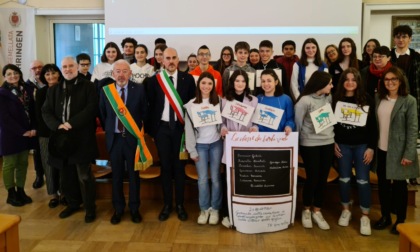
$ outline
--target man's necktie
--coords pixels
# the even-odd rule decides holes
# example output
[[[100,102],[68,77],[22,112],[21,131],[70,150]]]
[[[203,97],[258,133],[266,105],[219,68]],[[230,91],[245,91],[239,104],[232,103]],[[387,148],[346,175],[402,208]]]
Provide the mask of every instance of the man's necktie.
[[[173,109],[171,105],[169,104],[170,111],[169,112],[169,125],[172,130],[175,126],[175,114]],[[171,82],[169,83],[173,85],[174,84],[173,80],[173,76],[169,76]]]
[[[118,120],[118,130],[122,133],[124,131],[124,127],[122,122],[120,121],[122,120]],[[121,91],[121,98],[124,104],[125,102],[125,88],[122,88]]]

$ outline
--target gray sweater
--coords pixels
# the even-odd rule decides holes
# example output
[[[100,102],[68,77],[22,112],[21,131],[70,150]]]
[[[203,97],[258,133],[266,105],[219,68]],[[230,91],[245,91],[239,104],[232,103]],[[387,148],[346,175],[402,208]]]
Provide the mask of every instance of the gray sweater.
[[[334,143],[334,127],[330,127],[317,134],[315,133],[315,129],[313,125],[310,113],[318,109],[328,103],[332,103],[332,99],[331,95],[326,96],[324,95],[319,96],[315,94],[311,94],[302,97],[295,106],[295,122],[299,136],[300,145],[305,146],[319,146],[326,145]]]

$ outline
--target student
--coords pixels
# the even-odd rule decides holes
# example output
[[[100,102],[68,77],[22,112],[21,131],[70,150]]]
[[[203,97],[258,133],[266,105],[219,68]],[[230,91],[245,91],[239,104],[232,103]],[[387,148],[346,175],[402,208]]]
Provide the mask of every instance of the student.
[[[321,210],[324,199],[324,191],[332,161],[334,150],[334,134],[333,127],[327,128],[316,134],[310,113],[333,101],[332,100],[330,93],[333,86],[331,77],[327,72],[315,71],[310,78],[301,94],[297,100],[295,107],[295,121],[299,138],[299,147],[301,155],[305,165],[306,178],[302,194],[304,210],[302,212],[302,225],[306,228],[312,228],[311,209],[312,206],[312,217],[315,223],[317,223],[320,229],[327,230],[331,228],[323,217]]]
[[[219,72],[213,69],[214,68],[210,65],[211,55],[209,48],[205,45],[203,45],[198,49],[198,53],[197,51],[199,65],[193,70],[189,73],[193,76],[197,79],[198,79],[202,72],[208,72],[212,74],[215,80],[215,86],[217,94],[221,97],[223,96],[223,90],[222,78]]]
[[[238,101],[255,108],[257,107],[258,101],[256,97],[251,94],[248,83],[248,76],[246,72],[242,70],[235,70],[232,74],[229,80],[228,90],[226,91],[226,95],[222,100],[222,112],[228,101]],[[236,132],[234,131],[257,132],[258,130],[258,126],[253,124],[251,120],[249,121],[248,125],[245,126],[229,119],[222,117],[221,137],[225,137],[230,131]],[[222,223],[225,227],[230,228],[231,224],[229,218],[227,200],[227,184],[226,171],[222,177],[223,191],[224,191],[223,196],[222,207],[221,211],[222,217]],[[223,154],[222,161],[225,165],[226,161],[225,152]]]
[[[195,69],[198,65],[197,55],[193,53],[189,55],[187,59],[187,70],[186,68],[185,73],[188,73]]]
[[[212,74],[208,72],[203,72],[199,77],[196,92],[196,97],[192,99],[184,106],[187,112],[185,123],[186,141],[186,146],[191,158],[195,163],[198,175],[198,184],[199,198],[200,214],[197,220],[197,224],[206,224],[207,222],[212,225],[216,225],[219,220],[219,211],[221,207],[222,197],[220,166],[223,150],[223,142],[220,135],[220,124],[198,127],[196,127],[192,121],[192,113],[191,108],[196,104],[211,104],[215,106],[220,106],[219,98],[216,92],[215,80]],[[208,179],[209,169],[211,178],[211,193]]]
[[[135,51],[135,58],[136,62],[131,64],[130,66],[131,72],[132,70],[131,81],[132,81],[139,84],[142,84],[145,78],[147,78],[153,76],[154,72],[153,66],[147,63],[147,59],[148,51],[147,47],[143,44],[140,44],[136,46]]]
[[[135,61],[135,48],[136,48],[138,43],[135,39],[130,37],[126,37],[126,38],[122,40],[121,45],[123,49],[123,59],[125,60],[130,64],[134,63]]]
[[[377,126],[375,114],[375,106],[373,98],[367,95],[358,70],[354,68],[349,68],[341,75],[333,101],[335,107],[338,101],[357,105],[359,109],[367,113],[367,120],[365,126],[358,126],[342,123],[338,123],[334,126],[335,140],[335,155],[338,161],[339,179],[341,203],[343,208],[341,215],[338,221],[339,226],[348,226],[351,218],[350,205],[351,199],[350,195],[351,189],[352,168],[354,167],[356,172],[356,179],[359,195],[359,199],[362,216],[360,220],[360,233],[363,235],[371,235],[371,230],[370,221],[368,216],[370,211],[371,199],[370,176],[369,178],[370,167],[377,144]],[[369,106],[367,110],[363,109],[364,106]]]
[[[94,69],[91,79],[91,82],[95,82],[94,83],[98,82],[103,79],[108,77],[112,77],[112,64],[116,61],[123,58],[123,57],[117,45],[113,42],[108,42],[105,46],[103,53],[101,57],[101,63],[97,64]]]
[[[258,95],[258,103],[278,108],[284,110],[279,126],[276,130],[269,128],[265,126],[259,125],[258,126],[260,132],[282,132],[284,131],[287,135],[295,129],[294,114],[293,102],[290,97],[284,94],[280,81],[277,75],[273,69],[267,69],[262,72],[261,77],[261,86],[264,94]]]
[[[292,96],[292,98],[296,101],[300,95],[308,81],[314,72],[319,71],[328,71],[327,65],[321,59],[319,47],[317,41],[313,38],[309,38],[304,41],[301,52],[301,56],[300,60],[293,65],[293,70],[292,72],[290,89]]]
[[[332,65],[332,63],[333,63],[337,60],[338,56],[338,49],[336,45],[332,44],[328,45],[327,45],[324,52],[324,60],[328,67]]]
[[[229,46],[225,46],[221,51],[220,57],[212,67],[220,73],[223,74],[226,68],[232,65],[234,61],[234,56],[233,49]]]
[[[362,68],[363,68],[370,65],[371,64],[373,60],[372,55],[373,57],[373,50],[378,47],[380,47],[380,44],[378,40],[376,39],[369,39],[365,44],[363,49],[362,58]]]
[[[405,222],[407,212],[408,192],[406,179],[419,177],[419,168],[418,155],[416,150],[418,130],[417,106],[415,98],[407,93],[408,83],[403,71],[397,67],[390,67],[384,74],[381,80],[378,94],[375,98],[376,102],[376,111],[379,133],[377,157],[378,190],[381,207],[381,217],[372,227],[378,230],[384,229],[392,223],[392,221],[390,213],[394,210],[396,214],[397,218],[391,230],[391,234],[398,234],[397,225]]]
[[[255,66],[259,63],[260,59],[260,55],[258,49],[254,48],[250,50],[250,52],[249,56],[248,61],[251,67],[255,68]]]
[[[285,93],[286,94],[291,97],[290,87],[290,83],[293,69],[293,65],[298,61],[299,61],[299,56],[295,55],[296,51],[296,45],[294,41],[290,40],[285,40],[282,45],[282,49],[283,55],[279,56],[274,56],[274,58],[278,64],[282,65],[285,70],[286,74],[286,80],[282,80],[282,86]]]
[[[150,64],[154,66],[154,71],[157,73],[161,71],[163,66],[162,64],[163,60],[163,53],[167,47],[165,44],[159,44],[155,47],[154,52],[154,56],[153,60],[154,64]]]
[[[79,76],[80,77],[84,78],[90,81],[92,76],[90,72],[89,73],[89,69],[91,65],[91,59],[89,55],[85,53],[82,53],[78,55],[77,54],[76,59],[78,64],[78,68]]]
[[[338,48],[339,48],[337,60],[329,67],[329,72],[332,77],[333,81],[333,85],[336,86],[343,71],[350,67],[354,67],[359,71],[363,65],[361,61],[357,59],[356,48],[354,41],[350,38],[343,38],[340,42]],[[332,94],[335,90],[333,87]]]
[[[231,70],[232,72],[239,69],[251,73],[255,73],[255,69],[248,65],[247,62],[248,57],[250,49],[250,47],[248,43],[244,41],[240,41],[235,44],[235,54],[237,61],[232,63],[232,65],[231,65],[224,70],[222,82],[223,82],[223,92],[225,92],[226,91],[230,75]],[[254,83],[250,84],[254,86]]]
[[[282,80],[280,84],[281,86],[284,81],[285,81],[287,77],[286,72],[282,65],[278,65],[276,61],[272,59],[273,51],[273,45],[271,41],[267,40],[262,40],[259,45],[260,61],[255,67],[256,70],[277,69],[281,70],[282,76],[281,75]],[[264,93],[261,87],[255,87],[254,93],[257,95]]]
[[[165,45],[166,47],[166,41],[165,39],[161,38],[157,38],[154,43],[155,47],[155,48],[159,46],[160,45]],[[156,62],[155,63],[156,58],[155,58],[156,56],[155,55],[149,59],[148,62],[150,65],[155,66]],[[164,49],[161,51],[163,52]],[[165,50],[166,48],[165,46]]]

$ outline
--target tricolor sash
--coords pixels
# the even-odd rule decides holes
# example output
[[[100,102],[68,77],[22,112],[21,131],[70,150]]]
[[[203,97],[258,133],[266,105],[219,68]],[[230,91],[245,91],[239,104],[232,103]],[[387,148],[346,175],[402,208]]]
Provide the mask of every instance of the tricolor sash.
[[[156,76],[159,84],[170,104],[170,105],[174,111],[180,123],[184,125],[185,124],[184,119],[184,113],[183,102],[173,84],[171,84],[171,81],[165,69],[160,72]],[[188,159],[188,155],[186,151],[185,144],[185,139],[184,132],[181,141],[180,152],[179,156],[181,160],[183,160]]]
[[[135,163],[134,169],[142,171],[146,169],[153,164],[153,160],[151,154],[146,145],[144,138],[144,133],[143,128],[140,130],[126,107],[124,103],[119,95],[114,83],[108,85],[103,87],[106,96],[110,104],[118,118],[122,123],[129,133],[130,133],[137,138],[137,144],[134,163]]]

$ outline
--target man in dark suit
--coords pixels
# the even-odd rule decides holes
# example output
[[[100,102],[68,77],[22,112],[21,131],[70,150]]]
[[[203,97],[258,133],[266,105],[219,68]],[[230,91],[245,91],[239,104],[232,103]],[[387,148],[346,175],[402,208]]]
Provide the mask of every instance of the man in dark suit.
[[[146,129],[149,135],[153,137],[156,144],[161,165],[161,171],[164,200],[164,206],[159,215],[159,220],[163,221],[167,220],[172,210],[172,177],[175,182],[175,191],[176,211],[180,220],[186,220],[188,216],[183,206],[184,200],[185,168],[185,161],[180,160],[180,152],[181,140],[184,130],[183,111],[177,111],[167,97],[163,90],[173,90],[170,88],[165,89],[162,85],[162,79],[166,80],[166,87],[174,85],[176,92],[170,91],[171,95],[178,95],[179,99],[171,99],[177,103],[181,107],[191,99],[195,97],[195,82],[192,76],[177,70],[178,66],[179,60],[176,50],[172,48],[167,48],[164,52],[164,56],[163,63],[165,70],[149,79],[146,84],[146,91],[149,103],[150,118],[147,122]]]
[[[114,101],[107,88],[117,88],[114,94],[120,97],[121,101],[125,103],[126,108],[133,118],[136,125],[141,129],[143,120],[145,119],[147,111],[147,102],[143,84],[142,86],[129,81],[131,74],[130,66],[128,62],[124,60],[119,60],[114,63],[112,75],[115,80],[115,84],[113,83],[101,90],[99,107],[101,118],[106,135],[106,139],[107,149],[110,154],[112,173],[112,200],[115,211],[111,219],[111,224],[118,224],[121,220],[124,210],[126,204],[123,189],[123,180],[125,167],[127,170],[129,181],[129,198],[128,205],[130,209],[131,216],[133,223],[140,223],[143,217],[139,214],[140,200],[140,184],[139,171],[134,171],[135,161],[135,156],[137,144],[137,138],[129,132],[125,126],[119,119],[110,101]]]
[[[67,218],[77,211],[82,203],[86,211],[85,222],[89,223],[94,221],[96,217],[95,207],[95,181],[91,169],[91,162],[97,155],[97,148],[95,134],[95,119],[98,112],[98,100],[94,85],[89,81],[82,78],[78,78],[78,65],[76,61],[73,57],[65,57],[62,61],[61,66],[64,79],[58,84],[48,89],[46,100],[42,108],[42,115],[45,122],[48,127],[53,132],[50,138],[50,147],[49,164],[55,168],[60,169],[62,191],[66,198],[69,206],[61,212],[59,218]]]

